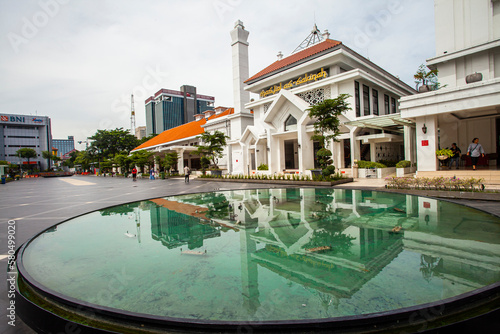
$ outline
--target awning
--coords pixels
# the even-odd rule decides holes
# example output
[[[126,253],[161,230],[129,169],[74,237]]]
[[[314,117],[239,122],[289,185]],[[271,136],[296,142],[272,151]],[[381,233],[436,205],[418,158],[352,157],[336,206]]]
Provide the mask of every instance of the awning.
[[[415,123],[410,120],[401,118],[400,112],[395,114],[384,115],[378,116],[368,116],[365,118],[359,118],[354,121],[344,122],[345,125],[376,129],[383,130],[391,130],[387,128],[393,127],[410,126],[414,127]]]

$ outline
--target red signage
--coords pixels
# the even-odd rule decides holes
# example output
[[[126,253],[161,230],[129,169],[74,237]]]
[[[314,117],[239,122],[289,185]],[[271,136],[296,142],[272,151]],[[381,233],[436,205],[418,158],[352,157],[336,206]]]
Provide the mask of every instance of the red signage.
[[[429,141],[427,140],[422,140],[422,146],[429,146]]]
[[[431,206],[432,205],[428,202],[423,202],[423,207],[426,208],[430,208]]]

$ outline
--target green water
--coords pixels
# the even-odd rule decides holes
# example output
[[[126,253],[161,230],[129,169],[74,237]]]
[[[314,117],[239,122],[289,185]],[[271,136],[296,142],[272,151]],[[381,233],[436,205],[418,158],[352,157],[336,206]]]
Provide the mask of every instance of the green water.
[[[23,262],[28,274],[48,289],[79,300],[116,309],[157,316],[230,321],[260,321],[328,318],[381,312],[436,301],[465,293],[499,281],[500,275],[500,218],[466,207],[443,201],[406,195],[356,190],[299,188],[291,189],[247,190],[184,195],[164,199],[178,204],[178,211],[190,204],[189,213],[206,211],[203,219],[164,208],[162,200],[145,201],[115,207],[75,218],[43,233],[29,244],[23,255]],[[402,228],[398,233],[391,232],[396,225]]]

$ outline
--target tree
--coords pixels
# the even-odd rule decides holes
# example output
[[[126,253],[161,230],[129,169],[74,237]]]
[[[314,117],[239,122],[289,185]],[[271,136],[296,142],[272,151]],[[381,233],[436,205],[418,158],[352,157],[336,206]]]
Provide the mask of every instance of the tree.
[[[132,163],[133,163],[132,159],[129,155],[122,153],[118,153],[120,154],[116,154],[114,158],[115,163],[121,168],[121,172],[124,173],[128,172]]]
[[[77,164],[81,166],[84,171],[89,169],[90,168],[90,164],[93,162],[93,158],[90,152],[88,151],[79,151],[75,159],[75,164]]]
[[[141,172],[144,172],[144,167],[145,165],[149,165],[153,162],[154,154],[155,153],[144,150],[140,150],[132,153],[131,157],[132,163],[138,166],[141,170]]]
[[[48,151],[42,151],[42,157],[50,161],[56,162],[61,161],[61,158],[57,156],[52,154],[52,152]],[[50,168],[50,163],[49,166]]]
[[[347,111],[351,109],[348,102],[346,100],[351,96],[348,94],[340,94],[339,96],[333,99],[327,99],[322,102],[312,106],[308,109],[310,118],[315,119],[314,128],[314,134],[310,139],[319,141],[321,148],[316,154],[317,159],[324,176],[327,177],[334,173],[335,169],[331,161],[332,152],[326,148],[326,144],[330,140],[338,141],[337,137],[340,133],[340,123],[339,116]]]
[[[175,167],[178,163],[179,157],[177,152],[171,152],[166,154],[164,159],[163,161],[166,169],[170,174],[170,170]]]
[[[75,150],[69,154],[69,159],[67,159],[64,161],[63,161],[62,165],[67,167],[69,168],[73,168],[75,164],[75,161],[78,155],[79,151]]]
[[[343,113],[351,109],[348,102],[346,100],[351,96],[348,94],[340,94],[337,98],[325,100],[322,102],[312,106],[308,109],[310,118],[315,119],[314,128],[314,134],[310,139],[319,141],[322,148],[325,148],[327,141],[333,139],[334,141],[338,141],[336,137],[340,134],[340,129],[339,131],[340,123],[339,116]]]
[[[30,159],[35,158],[37,157],[37,153],[34,149],[28,148],[22,148],[16,151],[16,156],[27,160],[28,166],[30,163]]]
[[[210,159],[214,166],[214,169],[218,169],[217,162],[218,164],[218,159],[222,157],[224,149],[227,144],[226,140],[230,138],[223,133],[216,130],[213,134],[209,132],[205,132],[198,136],[202,144],[198,146],[196,153],[202,156],[204,156]]]
[[[122,128],[118,128],[113,130],[98,130],[93,136],[88,138],[92,141],[88,149],[89,150],[95,153],[99,160],[103,158],[108,159],[114,157],[118,153],[122,153],[126,152],[127,154],[133,149],[139,145],[140,141],[134,136]]]

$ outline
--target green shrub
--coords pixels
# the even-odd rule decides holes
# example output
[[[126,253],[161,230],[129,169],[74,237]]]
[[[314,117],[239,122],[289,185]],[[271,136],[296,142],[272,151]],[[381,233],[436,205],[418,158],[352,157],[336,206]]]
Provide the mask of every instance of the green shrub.
[[[257,169],[258,170],[267,170],[269,169],[267,164],[262,164],[258,166]]]
[[[386,166],[387,167],[396,167],[396,166],[398,162],[394,160],[379,160],[378,162]]]
[[[386,168],[387,166],[381,163],[368,161],[359,160],[357,163],[359,168]]]
[[[401,160],[403,161],[399,161],[396,165],[397,168],[404,168],[411,167],[411,162],[406,160]]]
[[[331,165],[328,166],[322,170],[322,175],[325,177],[329,177],[330,175],[335,173],[335,166]]]

